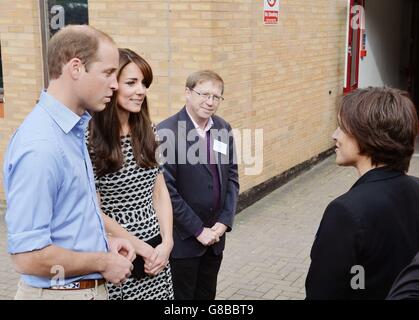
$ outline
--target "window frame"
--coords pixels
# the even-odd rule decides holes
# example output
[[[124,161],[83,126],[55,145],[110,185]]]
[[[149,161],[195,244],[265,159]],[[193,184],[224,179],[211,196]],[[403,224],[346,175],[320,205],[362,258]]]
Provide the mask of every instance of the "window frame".
[[[0,118],[4,118],[4,81],[2,64],[1,47],[1,42],[0,44],[0,83]]]
[[[361,28],[356,29],[358,30],[353,30],[351,24],[352,20],[355,15],[351,12],[353,7],[359,5],[363,7],[365,13],[365,0],[349,0],[348,9],[348,23],[347,27],[348,31],[347,36],[347,42],[346,63],[345,76],[344,93],[350,92],[358,88],[359,76],[359,71],[360,55],[362,36]],[[356,37],[353,37],[355,33]]]

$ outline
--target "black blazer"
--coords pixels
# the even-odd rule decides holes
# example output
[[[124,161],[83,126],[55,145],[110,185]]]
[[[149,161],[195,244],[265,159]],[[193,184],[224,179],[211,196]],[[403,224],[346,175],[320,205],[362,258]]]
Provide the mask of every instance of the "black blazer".
[[[408,264],[419,250],[419,179],[384,167],[371,170],[364,174],[347,193],[339,197],[330,203],[325,212],[319,227],[311,252],[311,263],[306,281],[306,289],[307,299],[385,299],[395,279],[401,270]],[[351,284],[351,280],[359,284],[358,277],[362,275],[359,269],[350,269],[355,266],[362,266],[365,273],[365,289],[353,290]]]
[[[211,129],[223,129],[223,135],[217,139],[227,144],[227,150],[225,155],[221,153],[215,153],[218,157],[218,163],[217,167],[220,180],[220,204],[219,209],[214,208],[212,193],[213,183],[210,169],[205,160],[197,163],[190,163],[186,156],[187,152],[192,152],[199,142],[199,137],[193,124],[184,107],[181,111],[160,123],[157,127],[157,133],[162,143],[161,148],[167,151],[162,155],[169,160],[163,164],[165,180],[172,200],[174,223],[174,246],[171,254],[172,258],[184,258],[202,256],[207,249],[196,239],[195,234],[203,227],[212,227],[216,222],[220,222],[228,227],[227,231],[231,230],[236,209],[239,191],[238,170],[237,163],[234,163],[234,140],[232,134],[228,135],[231,130],[231,126],[219,116],[212,116],[214,124]],[[225,234],[219,241],[212,246],[215,254],[221,254],[225,246]],[[194,141],[187,141],[187,138],[195,137]]]
[[[397,278],[394,283],[386,300],[419,300],[419,252],[415,257],[411,264],[410,264],[404,269],[402,271]]]

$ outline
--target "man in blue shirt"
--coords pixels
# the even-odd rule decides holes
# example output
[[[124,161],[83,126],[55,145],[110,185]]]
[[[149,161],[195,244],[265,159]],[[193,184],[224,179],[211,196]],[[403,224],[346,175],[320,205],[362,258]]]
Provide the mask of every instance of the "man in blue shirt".
[[[107,299],[105,279],[116,284],[123,282],[130,275],[135,254],[132,245],[125,239],[107,237],[97,200],[92,168],[84,138],[84,133],[90,117],[88,111],[102,111],[118,86],[116,76],[119,57],[117,47],[109,36],[89,26],[67,26],[51,38],[48,49],[48,63],[50,82],[47,92],[42,92],[38,103],[12,137],[4,160],[4,178],[7,203],[6,221],[8,230],[8,250],[17,271],[23,275],[15,299]]]

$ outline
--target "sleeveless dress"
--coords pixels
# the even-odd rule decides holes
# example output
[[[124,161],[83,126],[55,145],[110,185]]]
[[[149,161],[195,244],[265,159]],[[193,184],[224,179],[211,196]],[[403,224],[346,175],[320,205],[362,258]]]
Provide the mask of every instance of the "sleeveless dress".
[[[139,167],[136,162],[134,156],[130,136],[121,136],[121,143],[124,160],[123,167],[116,172],[110,173],[98,178],[95,171],[95,179],[97,191],[101,197],[101,207],[103,212],[110,217],[116,220],[120,225],[140,239],[146,241],[156,236],[160,233],[160,229],[152,201],[153,190],[157,175],[160,171],[159,167],[155,167],[147,169]],[[110,300],[165,300],[174,298],[170,266],[168,265],[157,275],[151,277],[147,275],[140,280],[134,278],[130,278],[119,287],[107,282],[107,287]],[[93,160],[94,158],[94,151],[90,148],[90,153]]]

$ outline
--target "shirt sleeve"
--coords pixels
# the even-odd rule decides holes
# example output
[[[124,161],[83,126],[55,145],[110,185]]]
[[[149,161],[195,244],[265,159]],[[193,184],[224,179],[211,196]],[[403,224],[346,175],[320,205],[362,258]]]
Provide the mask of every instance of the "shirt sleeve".
[[[6,221],[8,232],[8,253],[13,254],[41,249],[51,244],[51,234],[50,227],[53,214],[55,200],[60,186],[60,169],[58,165],[57,157],[53,153],[51,145],[47,140],[39,140],[11,148],[7,154],[4,167],[5,187],[7,204]]]

